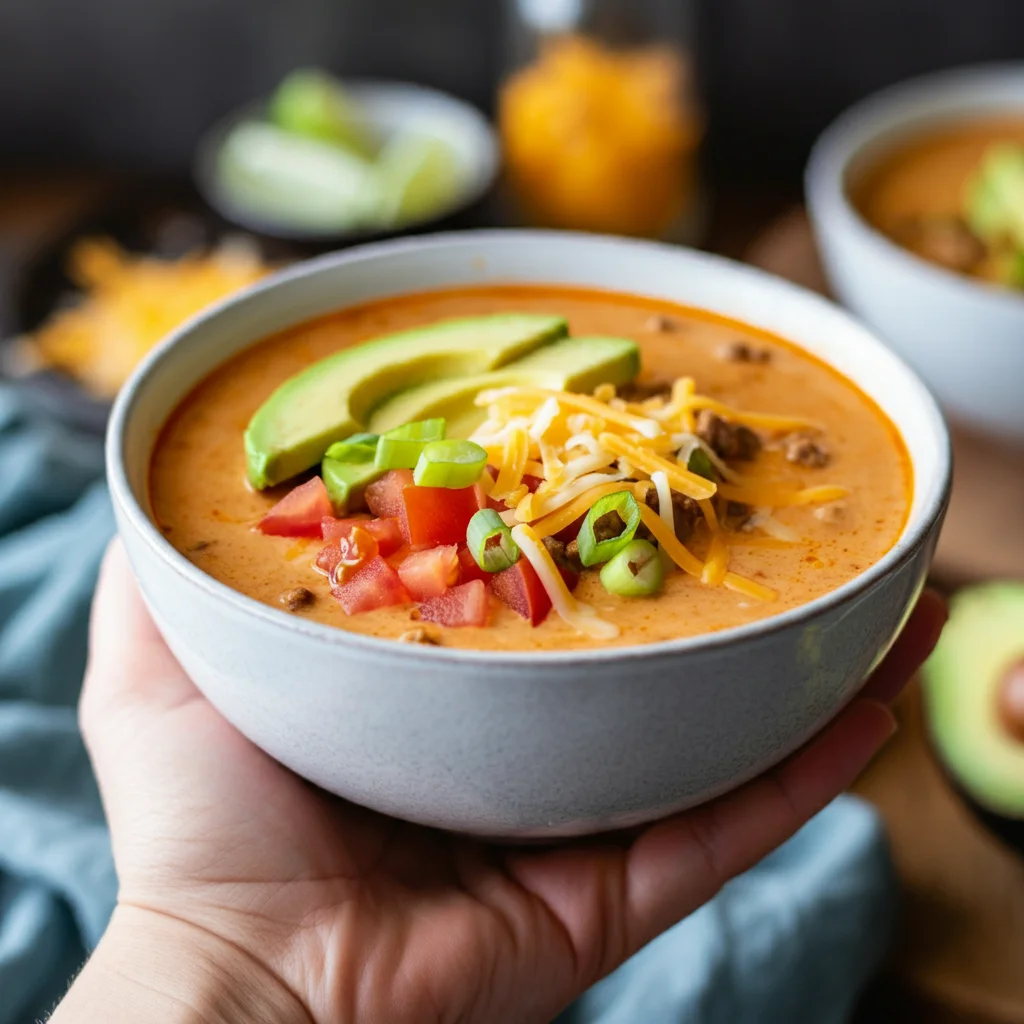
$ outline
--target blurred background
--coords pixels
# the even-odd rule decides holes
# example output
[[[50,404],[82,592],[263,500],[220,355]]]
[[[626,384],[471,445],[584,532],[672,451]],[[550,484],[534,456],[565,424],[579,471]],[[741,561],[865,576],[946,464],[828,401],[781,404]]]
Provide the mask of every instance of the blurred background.
[[[6,166],[84,166],[174,174],[187,172],[195,143],[212,121],[252,97],[268,93],[292,67],[314,64],[348,75],[400,78],[436,86],[492,112],[507,51],[510,0],[167,0],[87,0],[5,0],[0,6],[0,89],[7,100],[0,112],[0,153]],[[651,20],[692,5],[701,90],[709,113],[709,167],[722,180],[750,182],[778,181],[794,185],[813,137],[846,105],[883,85],[931,69],[979,60],[1020,58],[1024,52],[1024,8],[1014,0],[764,0],[639,0],[630,6],[651,8]]]
[[[827,289],[802,206],[802,172],[814,139],[843,109],[880,88],[927,71],[979,62],[1024,60],[1024,3],[1017,0],[127,0],[0,0],[0,377],[82,437],[102,434],[110,398],[140,355],[184,317],[286,261],[360,240],[434,228],[540,224],[645,235],[699,246],[755,263],[814,288]],[[885,818],[905,900],[900,936],[884,970],[864,998],[859,1020],[1024,1022],[1024,862],[974,823],[928,749],[919,695],[913,690],[899,708],[904,731],[857,787]],[[951,518],[936,566],[938,584],[950,588],[994,575],[1024,576],[1019,510],[1024,499],[1024,466],[957,435],[958,458],[983,481],[958,492],[986,499]],[[362,76],[431,87],[466,105],[414,89],[396,94],[336,92],[337,83]],[[598,91],[605,97],[599,132],[579,118],[577,101]],[[3,629],[0,621],[0,694],[5,695]],[[325,74],[288,77],[306,67]]]

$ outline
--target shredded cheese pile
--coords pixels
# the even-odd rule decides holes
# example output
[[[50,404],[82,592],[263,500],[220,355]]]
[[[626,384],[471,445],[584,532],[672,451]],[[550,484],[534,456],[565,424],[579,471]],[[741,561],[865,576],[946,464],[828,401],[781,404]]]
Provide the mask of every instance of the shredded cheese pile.
[[[180,324],[213,303],[256,281],[268,271],[253,246],[241,240],[223,244],[208,255],[193,254],[177,260],[130,256],[110,239],[94,238],[80,241],[71,252],[69,274],[84,293],[82,300],[71,308],[57,313],[33,335],[22,340],[19,353],[26,369],[53,367],[71,374],[95,394],[106,398],[116,393],[145,353]]]
[[[707,587],[724,587],[755,600],[772,601],[778,597],[774,590],[729,570],[730,549],[741,544],[786,545],[799,538],[770,514],[774,508],[831,502],[846,496],[846,488],[833,485],[800,488],[784,481],[751,480],[726,465],[695,433],[696,413],[707,408],[733,423],[779,434],[815,426],[805,419],[738,410],[696,392],[693,378],[677,379],[667,400],[657,397],[637,404],[622,400],[611,385],[602,385],[592,396],[524,387],[513,387],[480,392],[475,403],[487,409],[487,418],[471,438],[485,449],[496,474],[485,473],[482,484],[490,497],[506,506],[501,515],[547,591],[558,614],[579,631],[596,638],[611,638],[618,630],[570,594],[543,543],[586,514],[599,499],[614,492],[630,489],[640,505],[642,520],[662,550],[678,568]],[[703,561],[676,538],[671,493],[674,489],[699,503],[710,539]],[[724,529],[721,520],[727,502],[740,502],[756,509],[742,537]],[[686,469],[695,448],[704,450],[722,480],[718,484]],[[659,512],[646,505],[647,491],[653,487],[658,495]],[[526,477],[541,480],[532,489]]]

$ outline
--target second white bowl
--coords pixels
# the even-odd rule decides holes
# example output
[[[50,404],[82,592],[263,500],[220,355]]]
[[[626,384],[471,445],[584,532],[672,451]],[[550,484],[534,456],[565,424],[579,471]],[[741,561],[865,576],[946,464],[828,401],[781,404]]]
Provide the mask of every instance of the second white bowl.
[[[1024,114],[1024,64],[959,69],[911,80],[866,99],[846,112],[821,136],[812,153],[806,176],[807,200],[818,244],[833,288],[841,301],[871,325],[919,372],[954,419],[1004,440],[1024,443],[1024,403],[1019,392],[1024,375],[1024,296],[955,274],[906,251],[870,226],[852,205],[848,195],[849,182],[904,139],[945,123],[997,114]]]

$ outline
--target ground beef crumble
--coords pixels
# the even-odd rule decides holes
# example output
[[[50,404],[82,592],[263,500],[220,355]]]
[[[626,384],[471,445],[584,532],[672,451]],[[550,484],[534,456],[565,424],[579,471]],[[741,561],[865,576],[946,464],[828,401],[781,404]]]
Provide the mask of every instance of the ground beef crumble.
[[[675,534],[680,541],[685,543],[691,536],[697,523],[702,515],[699,503],[693,499],[673,489],[671,493]],[[646,504],[656,512],[660,512],[660,501],[656,488],[648,488],[645,498]]]
[[[315,602],[315,596],[311,591],[304,587],[297,587],[288,590],[281,594],[278,601],[289,611],[294,612],[299,611],[309,606]]]
[[[751,429],[741,424],[731,423],[707,408],[698,413],[695,426],[697,435],[724,461],[750,461],[760,452],[762,445],[760,437]]]
[[[831,455],[828,449],[820,438],[807,431],[801,431],[786,436],[781,443],[786,460],[792,463],[808,468],[824,468],[830,461]]]

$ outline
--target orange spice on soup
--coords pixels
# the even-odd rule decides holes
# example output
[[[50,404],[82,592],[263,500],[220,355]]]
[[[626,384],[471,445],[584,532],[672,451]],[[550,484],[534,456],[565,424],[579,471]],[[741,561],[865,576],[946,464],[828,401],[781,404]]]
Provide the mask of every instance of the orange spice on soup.
[[[892,425],[869,399],[828,367],[780,340],[720,317],[617,294],[527,286],[498,286],[417,294],[349,309],[280,334],[228,361],[188,396],[168,422],[154,454],[150,487],[154,517],[173,544],[206,572],[253,598],[316,621],[375,636],[489,649],[558,649],[643,643],[710,632],[764,618],[827,593],[863,572],[892,546],[906,521],[911,483],[907,456]],[[532,377],[475,390],[476,377],[421,383],[364,409],[349,410],[361,422],[397,422],[416,409],[415,430],[398,434],[394,447],[437,444],[438,394],[448,403],[448,442],[465,443],[471,434],[487,465],[469,487],[466,464],[440,459],[427,487],[409,479],[420,467],[392,469],[367,483],[362,504],[341,510],[324,499],[321,476],[306,473],[259,492],[246,485],[247,458],[240,437],[278,387],[315,362],[373,339],[452,323],[453,318],[480,318],[500,346],[525,325],[565,324],[527,353],[511,353],[509,366],[533,365]],[[255,528],[273,516],[306,512],[310,537],[267,536]],[[576,391],[552,388],[560,346],[573,357]],[[351,469],[369,465],[356,432],[334,452]],[[483,534],[493,550],[473,546],[467,525],[483,506],[491,512]],[[292,470],[297,463],[263,461],[256,469],[258,487]],[[581,375],[581,360],[618,379],[597,384]],[[634,342],[644,367],[637,378],[627,357]],[[442,625],[433,620],[487,622],[482,628]],[[623,551],[627,556],[617,578],[607,569]],[[591,565],[579,564],[589,542]],[[290,510],[277,502],[294,493]],[[536,384],[542,366],[549,387]]]

